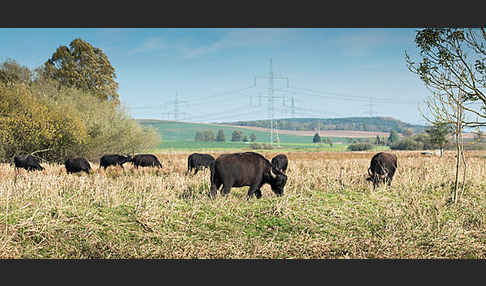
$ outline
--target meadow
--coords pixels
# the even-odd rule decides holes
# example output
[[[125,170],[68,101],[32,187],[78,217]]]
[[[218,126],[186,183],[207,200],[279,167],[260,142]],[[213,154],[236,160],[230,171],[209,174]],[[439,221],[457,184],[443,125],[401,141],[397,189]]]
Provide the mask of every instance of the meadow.
[[[447,150],[443,158],[434,156],[426,157],[417,152],[392,152],[398,156],[398,168],[391,189],[382,186],[374,190],[371,184],[365,180],[370,160],[375,152],[285,152],[289,159],[288,179],[283,197],[276,197],[267,184],[262,188],[263,198],[246,200],[247,187],[233,188],[227,197],[209,198],[209,171],[205,170],[195,175],[186,175],[187,157],[190,151],[156,153],[164,168],[144,168],[137,170],[127,163],[124,170],[113,166],[104,171],[93,161],[94,173],[68,175],[61,164],[42,164],[46,169],[40,172],[15,171],[9,164],[0,164],[0,258],[266,258],[486,258],[486,183],[485,153],[480,151],[467,151],[468,170],[465,191],[456,205],[450,202],[453,184],[455,158],[453,152]],[[278,153],[262,151],[269,160]],[[208,152],[217,157],[223,152]]]

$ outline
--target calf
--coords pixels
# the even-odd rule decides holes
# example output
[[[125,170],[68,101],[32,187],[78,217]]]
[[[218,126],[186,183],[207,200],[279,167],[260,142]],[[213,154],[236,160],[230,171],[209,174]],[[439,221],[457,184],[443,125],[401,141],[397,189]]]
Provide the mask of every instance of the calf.
[[[68,174],[73,173],[75,173],[83,171],[89,174],[91,167],[88,161],[84,158],[76,158],[72,159],[67,159],[64,164],[67,172]]]
[[[397,168],[397,159],[396,155],[389,153],[383,152],[375,154],[372,158],[368,172],[369,178],[367,178],[367,181],[372,181],[374,190],[379,183],[387,183],[388,186],[390,186],[395,172]]]
[[[23,168],[29,171],[40,170],[44,170],[44,169],[40,164],[40,160],[30,154],[26,155],[14,156],[14,164],[16,168]]]

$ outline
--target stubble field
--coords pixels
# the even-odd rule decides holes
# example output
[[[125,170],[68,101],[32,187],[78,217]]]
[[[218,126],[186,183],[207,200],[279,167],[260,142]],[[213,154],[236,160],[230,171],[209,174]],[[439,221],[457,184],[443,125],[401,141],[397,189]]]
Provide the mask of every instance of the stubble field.
[[[422,156],[419,152],[392,152],[398,155],[398,168],[390,191],[383,187],[373,190],[372,184],[365,180],[370,160],[375,152],[285,152],[289,159],[288,179],[283,197],[276,197],[267,184],[262,188],[263,198],[246,200],[247,188],[233,188],[227,197],[208,198],[210,171],[206,170],[194,176],[186,175],[188,151],[157,154],[163,166],[162,169],[149,168],[137,170],[127,163],[124,170],[112,166],[104,172],[93,162],[94,173],[67,175],[63,165],[43,164],[46,169],[41,172],[16,171],[9,164],[0,164],[0,258],[486,258],[486,174],[484,152],[467,152],[468,170],[465,191],[457,204],[450,203],[454,175],[455,157],[453,152],[447,152],[443,158]],[[261,152],[270,160],[277,152]],[[210,153],[216,157],[222,153]]]

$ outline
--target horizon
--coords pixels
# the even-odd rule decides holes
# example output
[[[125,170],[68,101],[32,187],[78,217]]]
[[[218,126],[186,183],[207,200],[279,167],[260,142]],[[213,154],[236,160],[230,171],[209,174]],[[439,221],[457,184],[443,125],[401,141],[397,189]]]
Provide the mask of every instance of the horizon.
[[[76,38],[80,38],[103,50],[114,67],[118,82],[121,105],[136,119],[173,120],[187,122],[226,122],[264,120],[271,119],[270,93],[275,97],[273,107],[275,119],[286,117],[314,118],[389,117],[414,125],[426,125],[418,109],[430,93],[421,80],[406,68],[405,51],[415,58],[417,51],[414,42],[416,29],[410,28],[190,28],[99,28],[79,29],[1,28],[0,36],[7,41],[0,48],[1,61],[12,59],[31,69],[41,66],[61,45],[67,45]],[[276,78],[272,82],[268,79],[271,71]]]

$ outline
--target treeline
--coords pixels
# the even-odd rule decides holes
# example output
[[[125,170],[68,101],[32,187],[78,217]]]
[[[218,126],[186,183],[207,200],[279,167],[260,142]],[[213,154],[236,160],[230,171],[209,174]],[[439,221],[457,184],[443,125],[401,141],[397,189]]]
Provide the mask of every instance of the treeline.
[[[45,160],[57,162],[63,162],[67,157],[81,156],[94,161],[105,153],[133,153],[152,148],[159,143],[161,137],[152,129],[142,128],[119,103],[119,97],[116,91],[118,86],[114,79],[114,70],[103,52],[80,39],[75,39],[69,47],[61,46],[41,67],[31,70],[11,59],[0,64],[0,161],[10,162],[13,156],[43,150],[35,155]]]
[[[278,129],[287,130],[312,131],[315,130],[347,130],[364,131],[387,132],[394,130],[400,133],[410,130],[416,133],[425,131],[425,126],[409,124],[389,117],[356,117],[354,118],[319,119],[317,118],[302,118],[280,119],[274,121]],[[255,121],[239,121],[225,124],[244,126],[253,126],[265,128],[270,128],[270,120],[259,120]]]
[[[225,142],[226,140],[223,129],[219,129],[217,135],[214,134],[213,130],[211,130],[197,131],[195,135],[195,141],[202,142],[200,141],[206,142],[210,142],[214,141],[219,142]],[[237,142],[241,141],[246,142],[252,141],[250,142],[255,142],[257,138],[255,134],[251,132],[250,136],[244,135],[242,131],[238,130],[236,130],[232,132],[231,142]]]

